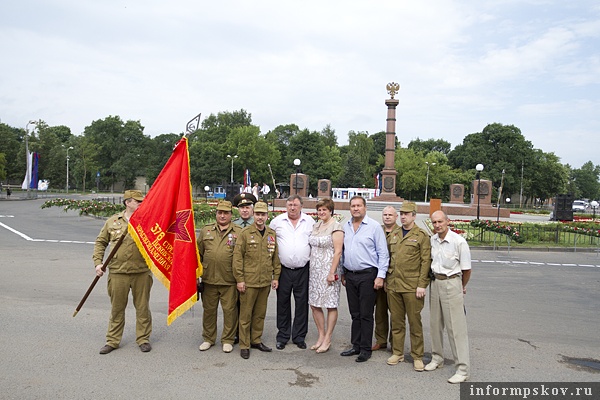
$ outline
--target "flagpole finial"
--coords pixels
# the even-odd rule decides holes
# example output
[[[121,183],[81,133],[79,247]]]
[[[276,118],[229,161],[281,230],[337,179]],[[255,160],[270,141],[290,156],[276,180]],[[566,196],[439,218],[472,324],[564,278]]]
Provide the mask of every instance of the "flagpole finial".
[[[201,113],[199,113],[199,114],[189,121],[186,126],[186,131],[183,136],[188,135],[196,131],[199,127],[200,123]]]

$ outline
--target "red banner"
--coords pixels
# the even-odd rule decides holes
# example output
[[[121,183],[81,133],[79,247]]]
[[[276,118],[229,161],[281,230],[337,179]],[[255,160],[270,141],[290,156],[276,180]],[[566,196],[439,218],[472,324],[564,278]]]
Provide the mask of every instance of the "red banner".
[[[195,238],[195,227],[191,191],[188,145],[187,138],[183,137],[177,144],[172,154],[143,201],[130,219],[128,230],[153,273],[165,286],[169,291],[169,306],[167,322],[169,326],[179,316],[189,309],[197,300],[196,277],[203,274]]]

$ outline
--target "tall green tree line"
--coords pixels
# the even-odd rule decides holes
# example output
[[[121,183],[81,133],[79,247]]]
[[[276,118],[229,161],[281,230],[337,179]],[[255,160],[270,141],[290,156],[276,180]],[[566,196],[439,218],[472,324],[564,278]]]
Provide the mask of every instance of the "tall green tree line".
[[[210,114],[189,137],[192,185],[199,187],[228,184],[233,160],[234,182],[241,183],[245,169],[251,170],[252,182],[273,184],[269,166],[277,183],[289,183],[290,176],[295,173],[294,159],[301,159],[299,170],[310,176],[309,191],[316,195],[318,179],[331,179],[334,187],[374,187],[374,177],[384,166],[386,135],[383,131],[375,133],[349,131],[347,145],[340,146],[334,129],[329,124],[320,131],[304,129],[293,123],[280,125],[264,133],[253,123],[251,114],[243,110]],[[454,148],[444,139],[415,139],[402,148],[397,138],[394,145],[398,195],[411,200],[423,200],[426,185],[429,196],[448,200],[450,183],[463,183],[467,189],[466,200],[470,194],[470,185],[475,176],[475,165],[484,164],[482,178],[491,180],[497,192],[504,174],[503,194],[523,194],[526,204],[546,200],[560,193],[572,193],[578,198],[598,199],[600,195],[600,167],[588,161],[579,168],[561,164],[558,156],[535,148],[516,126],[491,123],[480,132],[467,134],[462,143]],[[66,155],[69,150],[70,166],[70,186],[79,190],[98,189],[111,192],[118,183],[131,188],[139,176],[144,176],[150,187],[170,155],[174,145],[181,137],[181,133],[165,133],[152,138],[144,134],[144,128],[140,121],[124,121],[117,115],[90,122],[81,135],[73,135],[67,126],[49,126],[43,121],[37,121],[28,132],[29,149],[40,154],[39,177],[50,181],[51,188],[62,189],[66,184]],[[25,169],[25,129],[0,124],[0,181],[15,184],[22,182]]]

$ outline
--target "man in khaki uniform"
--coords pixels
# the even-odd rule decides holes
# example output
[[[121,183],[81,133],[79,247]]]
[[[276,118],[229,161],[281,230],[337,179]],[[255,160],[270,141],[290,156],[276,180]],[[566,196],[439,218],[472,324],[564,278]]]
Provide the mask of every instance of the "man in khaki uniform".
[[[423,360],[424,347],[421,314],[424,304],[426,289],[429,284],[429,273],[431,265],[431,247],[429,235],[415,224],[417,209],[416,204],[411,202],[403,202],[400,211],[401,229],[392,234],[388,238],[390,254],[390,264],[386,276],[388,301],[391,314],[392,336],[392,356],[386,361],[390,365],[395,365],[404,360],[404,346],[406,331],[406,318],[408,318],[410,332],[411,354],[415,371],[423,371],[424,367]]]
[[[389,324],[389,308],[387,298],[387,292],[384,284],[383,288],[377,290],[376,304],[375,307],[375,336],[376,342],[371,349],[374,351],[387,349],[388,335],[391,343],[391,334]],[[389,236],[400,232],[400,226],[396,223],[398,214],[396,210],[393,206],[386,206],[382,211],[382,225],[388,244],[388,252],[389,250]]]
[[[204,285],[204,289],[202,293],[203,315],[203,336],[204,342],[198,347],[202,351],[207,350],[216,343],[218,306],[220,301],[223,313],[223,328],[221,336],[222,347],[224,352],[229,353],[233,350],[234,337],[237,329],[238,321],[238,294],[232,268],[233,254],[235,245],[242,228],[232,223],[232,206],[230,201],[219,201],[216,210],[216,223],[206,225],[201,230],[197,239],[197,243],[203,267],[202,281]]]
[[[257,202],[254,207],[254,224],[242,230],[235,247],[233,259],[233,271],[237,284],[237,288],[240,294],[239,332],[240,354],[242,358],[249,359],[250,347],[266,352],[273,350],[262,343],[262,337],[269,293],[271,288],[277,290],[281,266],[278,255],[278,251],[275,231],[265,225],[268,215],[268,205],[263,202]]]
[[[111,304],[111,312],[105,346],[101,348],[100,354],[107,354],[118,348],[122,337],[125,323],[125,310],[127,305],[129,292],[131,290],[136,313],[136,341],[143,353],[151,351],[149,340],[152,329],[152,319],[149,304],[150,293],[153,282],[151,272],[131,236],[127,235],[107,267],[109,272],[107,286]],[[102,267],[105,251],[109,244],[113,247],[121,236],[127,234],[128,221],[144,198],[140,190],[127,190],[124,194],[125,211],[112,216],[106,221],[95,242],[93,257],[96,273],[99,277],[103,275]]]

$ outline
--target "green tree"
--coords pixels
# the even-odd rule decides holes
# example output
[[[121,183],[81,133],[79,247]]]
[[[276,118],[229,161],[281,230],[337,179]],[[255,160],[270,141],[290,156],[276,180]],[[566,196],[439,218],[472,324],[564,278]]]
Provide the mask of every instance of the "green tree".
[[[531,164],[533,159],[533,147],[530,141],[527,141],[518,128],[512,125],[504,125],[495,123],[486,126],[482,132],[470,134],[465,137],[462,144],[455,147],[448,155],[448,160],[451,167],[465,171],[470,170],[474,172],[475,166],[480,163],[484,165],[484,170],[482,174],[482,178],[491,180],[496,189],[500,186],[503,169],[505,171],[504,193],[513,193],[519,190],[517,182],[520,182],[521,168],[521,162],[525,164],[525,171],[533,173],[533,168]]]
[[[426,154],[430,152],[439,152],[445,155],[449,154],[451,150],[451,143],[445,140],[441,139],[432,139],[422,140],[418,138],[413,140],[408,144],[408,148],[416,152],[422,152]]]
[[[564,193],[566,189],[568,180],[568,169],[559,162],[559,158],[553,153],[547,153],[535,148],[532,160],[533,167],[530,174],[531,183],[529,188],[529,196],[535,199],[540,199],[541,203],[553,197],[559,193]]]
[[[24,130],[11,127],[5,123],[0,123],[0,154],[5,154],[5,176],[1,180],[17,181],[18,179],[22,180],[25,172],[25,159],[24,150],[22,153],[23,161],[19,162],[21,146],[24,146]]]
[[[323,142],[323,136],[318,132],[305,129],[299,132],[290,139],[288,158],[283,162],[286,167],[282,168],[287,171],[286,177],[295,172],[293,160],[297,158],[301,160],[301,171],[309,176],[309,192],[316,193],[318,179],[325,177],[320,176],[321,170],[321,166],[326,162],[325,155],[325,146]]]
[[[361,162],[360,158],[357,154],[353,152],[349,152],[346,157],[342,170],[337,182],[337,187],[362,187],[366,179],[363,168],[361,166]]]
[[[73,156],[70,161],[71,162],[70,166],[75,182],[80,182],[83,193],[90,187],[97,187],[99,190],[99,183],[96,182],[97,174],[100,170],[99,159],[99,145],[86,136],[75,136],[71,139],[71,143],[75,150],[71,150]]]
[[[0,153],[0,183],[5,180],[7,176],[6,165],[6,156],[4,153]]]
[[[139,121],[131,121],[123,122],[119,116],[110,116],[102,120],[96,120],[84,129],[84,135],[98,148],[97,161],[100,172],[102,186],[112,191],[116,188],[114,184],[121,183],[126,187],[133,187],[136,177],[145,173],[145,152],[150,143],[150,138],[143,134],[143,127]]]
[[[151,186],[172,154],[175,144],[180,140],[182,136],[178,134],[171,133],[169,134],[161,134],[151,139],[151,145],[147,154],[146,180],[148,185]]]
[[[265,134],[265,139],[269,142],[275,145],[279,153],[280,157],[271,165],[276,182],[287,182],[290,173],[295,172],[293,162],[294,157],[289,157],[289,148],[291,140],[301,131],[296,124],[288,124],[286,125],[280,125]]]
[[[332,125],[328,124],[322,129],[321,134],[323,138],[323,144],[326,146],[332,147],[336,147],[338,146],[337,137],[335,133],[335,130],[330,126]]]
[[[577,188],[577,197],[581,197],[587,199],[598,199],[600,194],[600,185],[599,181],[600,175],[600,166],[594,165],[590,160],[589,162],[584,163],[581,168],[573,170],[571,174],[572,180]]]
[[[359,166],[363,172],[359,175],[362,177],[359,188],[363,185],[366,187],[373,187],[374,183],[373,178],[375,171],[374,163],[377,159],[373,160],[374,150],[374,145],[373,140],[367,133],[350,131],[349,134],[348,156],[351,152],[359,159]]]

